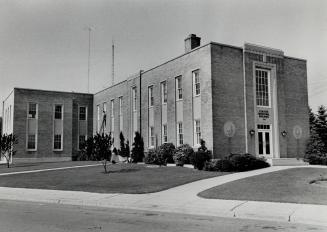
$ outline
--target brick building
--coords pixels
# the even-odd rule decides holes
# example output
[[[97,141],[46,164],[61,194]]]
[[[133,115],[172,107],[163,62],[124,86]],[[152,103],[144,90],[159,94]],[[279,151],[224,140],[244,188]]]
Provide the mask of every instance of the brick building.
[[[186,143],[198,148],[200,137],[205,140],[208,148],[212,150],[215,157],[222,157],[231,152],[247,152],[269,158],[293,158],[298,156],[303,157],[307,139],[309,134],[306,60],[285,56],[283,51],[250,44],[245,44],[243,48],[212,42],[204,45],[200,44],[200,38],[192,34],[185,39],[185,53],[160,65],[145,71],[141,71],[123,81],[93,95],[78,95],[89,101],[88,109],[89,121],[88,134],[103,131],[107,133],[112,132],[115,139],[115,146],[119,147],[119,134],[121,130],[126,138],[132,141],[135,132],[139,130],[144,139],[146,149],[158,146],[166,142],[171,142],[178,146]],[[71,156],[76,149],[79,137],[76,130],[70,129],[72,142],[67,142],[67,151],[62,153],[67,157]],[[16,106],[16,99],[14,109],[26,116],[26,101],[20,106]],[[31,156],[21,144],[19,155]],[[67,114],[75,112],[72,108],[73,103],[68,103]],[[21,124],[21,130],[26,129],[27,118]],[[14,112],[14,133],[16,121],[20,116]],[[55,157],[62,154],[51,151],[51,156]],[[67,102],[75,95],[67,93]],[[55,99],[55,92],[46,92],[51,95]],[[50,136],[45,144],[49,147]],[[40,150],[37,154],[46,154]],[[39,125],[39,132],[44,128]]]
[[[9,134],[12,133],[16,135],[18,139],[18,144],[14,146],[17,152],[14,159],[24,161],[48,161],[71,160],[73,155],[78,151],[79,140],[83,140],[88,136],[92,136],[93,128],[93,94],[72,93],[62,92],[15,88],[3,103],[3,113],[4,117],[3,128],[3,133]]]

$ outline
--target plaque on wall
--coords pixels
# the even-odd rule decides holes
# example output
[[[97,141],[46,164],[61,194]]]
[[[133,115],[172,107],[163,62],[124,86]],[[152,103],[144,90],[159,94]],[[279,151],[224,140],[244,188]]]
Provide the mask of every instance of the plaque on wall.
[[[258,113],[258,117],[261,119],[265,120],[270,118],[269,111],[267,110],[259,110]]]

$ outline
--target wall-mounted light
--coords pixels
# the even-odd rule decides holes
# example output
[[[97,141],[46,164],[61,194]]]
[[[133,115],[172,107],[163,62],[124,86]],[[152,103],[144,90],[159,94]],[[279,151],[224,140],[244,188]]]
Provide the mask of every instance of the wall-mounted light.
[[[255,132],[252,128],[249,132],[249,133],[252,137],[255,133]]]
[[[285,130],[281,132],[281,134],[284,138],[287,134],[287,133]]]

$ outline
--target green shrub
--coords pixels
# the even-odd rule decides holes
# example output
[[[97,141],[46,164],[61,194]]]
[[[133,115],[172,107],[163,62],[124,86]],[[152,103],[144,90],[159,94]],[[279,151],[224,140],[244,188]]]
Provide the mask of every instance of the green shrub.
[[[314,165],[327,165],[327,154],[307,154],[305,157],[305,161],[309,162],[309,164]]]
[[[252,170],[264,168],[271,166],[264,160],[266,159],[262,158],[256,157],[250,154],[230,154],[227,159],[229,160],[232,167],[231,169],[234,171],[238,171],[239,172]]]
[[[187,156],[186,155],[183,151],[179,150],[180,151],[176,151],[173,156],[174,161],[177,166],[183,166],[187,160]]]
[[[145,158],[144,161],[147,164],[152,164],[162,166],[162,165],[165,166],[167,165],[167,161],[166,160],[159,151],[159,149],[149,149]]]
[[[204,166],[204,170],[207,171],[216,171],[225,172],[229,172],[233,171],[233,168],[230,161],[226,159],[213,159],[210,161],[206,161]]]
[[[176,148],[175,153],[179,153],[180,152],[184,154],[185,156],[185,164],[190,164],[191,162],[191,160],[194,155],[194,151],[192,147],[188,144],[183,144]]]
[[[175,151],[175,145],[174,147],[173,143],[165,143],[161,145],[158,149],[158,151],[163,158],[164,159],[168,162],[166,163],[174,163],[173,156],[173,155]]]
[[[205,142],[202,138],[200,142],[201,146],[198,149],[198,151],[194,153],[194,154],[191,158],[191,162],[194,166],[194,168],[201,170],[203,169],[206,161],[210,161],[212,157],[211,151],[208,150],[205,145]]]
[[[140,133],[139,132],[135,132],[134,143],[131,145],[133,146],[131,155],[132,161],[133,163],[142,162],[144,157],[144,144],[143,139]]]
[[[77,155],[75,159],[79,161],[96,161],[96,159],[94,155],[94,138],[92,137],[88,137],[86,141],[82,144],[81,143],[81,148]]]
[[[229,172],[233,171],[233,167],[230,161],[231,160],[225,159],[221,159],[217,161],[216,166],[218,171],[225,172]]]
[[[127,140],[126,144],[125,141],[125,139],[123,134],[124,133],[120,132],[120,150],[118,150],[118,154],[123,157],[129,157],[130,155],[129,141]]]

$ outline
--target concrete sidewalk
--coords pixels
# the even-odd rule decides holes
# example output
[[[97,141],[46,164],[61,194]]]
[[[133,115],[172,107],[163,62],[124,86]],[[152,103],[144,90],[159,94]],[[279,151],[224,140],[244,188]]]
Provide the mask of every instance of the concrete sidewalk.
[[[212,199],[204,199],[197,196],[199,192],[231,181],[262,174],[296,167],[276,166],[268,168],[246,172],[231,174],[198,181],[180,186],[160,192],[147,194],[106,194],[71,191],[44,190],[34,189],[10,188],[0,187],[0,199],[7,200],[12,200],[63,204],[117,208],[134,209],[139,210],[158,211],[200,215],[206,215],[224,217],[233,217],[251,219],[256,219],[292,222],[310,224],[323,225],[327,226],[327,205],[317,205],[286,203],[265,202],[251,201],[226,200]]]

